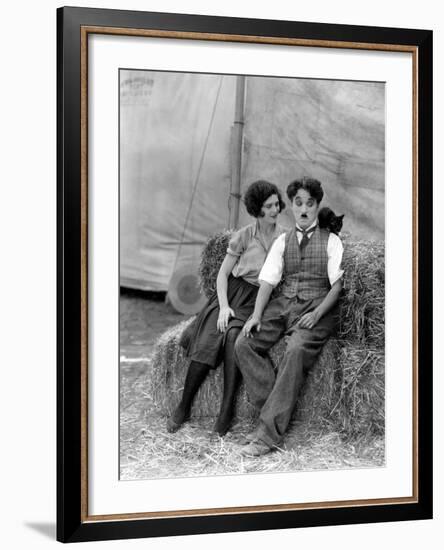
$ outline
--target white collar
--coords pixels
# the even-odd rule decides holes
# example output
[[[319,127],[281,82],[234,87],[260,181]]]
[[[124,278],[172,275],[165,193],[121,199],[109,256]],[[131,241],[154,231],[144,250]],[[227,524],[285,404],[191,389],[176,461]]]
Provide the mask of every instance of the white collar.
[[[306,232],[311,230],[309,229],[315,228],[317,224],[317,221],[315,221],[312,225],[305,230],[303,230],[296,222],[296,230],[299,232]]]

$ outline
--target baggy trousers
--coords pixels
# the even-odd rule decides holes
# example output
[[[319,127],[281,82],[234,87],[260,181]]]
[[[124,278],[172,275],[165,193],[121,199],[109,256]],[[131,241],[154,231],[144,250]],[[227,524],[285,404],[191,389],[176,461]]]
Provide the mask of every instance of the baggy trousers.
[[[315,309],[324,298],[301,301],[297,298],[289,299],[282,296],[269,301],[262,318],[260,332],[254,332],[252,337],[239,336],[236,342],[235,351],[238,364],[243,376],[249,398],[256,407],[260,409],[259,423],[256,432],[257,437],[271,447],[279,444],[287,429],[305,376],[314,363],[320,352],[336,326],[337,316],[337,308],[335,307],[324,315],[312,329],[304,329],[296,326],[301,316]],[[276,373],[267,352],[282,336],[287,336],[286,350]]]

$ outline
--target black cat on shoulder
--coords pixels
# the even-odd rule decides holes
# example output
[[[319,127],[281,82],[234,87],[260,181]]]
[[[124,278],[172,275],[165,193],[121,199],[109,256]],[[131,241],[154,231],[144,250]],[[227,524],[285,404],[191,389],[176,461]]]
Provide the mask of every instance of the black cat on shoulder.
[[[329,207],[324,207],[319,210],[318,215],[319,227],[322,228],[328,229],[329,231],[338,235],[342,229],[343,223],[344,214],[340,215],[336,215]]]

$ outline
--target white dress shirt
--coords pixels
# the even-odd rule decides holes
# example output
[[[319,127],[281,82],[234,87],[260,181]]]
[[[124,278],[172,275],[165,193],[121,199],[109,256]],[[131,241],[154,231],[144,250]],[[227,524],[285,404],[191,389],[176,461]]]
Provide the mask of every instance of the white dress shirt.
[[[281,281],[284,264],[285,232],[277,238],[273,244],[269,252],[259,275],[259,282],[263,281],[268,283],[274,287]],[[342,257],[343,253],[343,246],[339,237],[335,234],[330,232],[327,245],[327,254],[328,258],[327,269],[329,281],[331,286],[342,277],[344,272],[341,268]],[[302,239],[302,230],[296,224],[296,233],[299,244]],[[309,229],[317,225],[317,221],[308,228]],[[310,240],[313,233],[307,235]]]

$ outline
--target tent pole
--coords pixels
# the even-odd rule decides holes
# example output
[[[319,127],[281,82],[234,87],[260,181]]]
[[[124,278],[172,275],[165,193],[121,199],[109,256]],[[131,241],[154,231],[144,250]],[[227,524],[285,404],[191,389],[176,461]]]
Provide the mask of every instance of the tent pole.
[[[235,117],[233,131],[233,160],[232,181],[229,202],[229,228],[233,229],[237,228],[239,220],[239,212],[241,181],[242,150],[244,118],[245,76],[239,74],[236,78]]]

